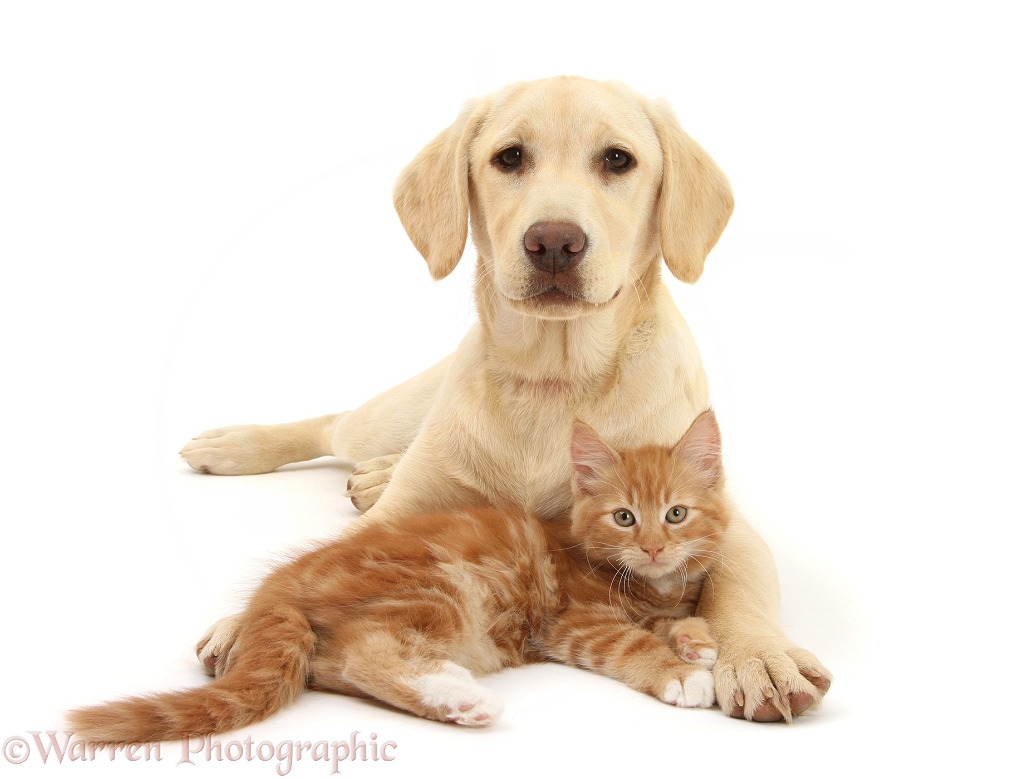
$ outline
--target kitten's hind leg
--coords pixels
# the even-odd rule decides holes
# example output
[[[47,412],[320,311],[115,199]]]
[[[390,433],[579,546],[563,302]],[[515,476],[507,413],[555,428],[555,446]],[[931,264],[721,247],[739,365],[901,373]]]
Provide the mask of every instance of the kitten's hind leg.
[[[373,623],[348,640],[345,629],[339,647],[328,649],[314,658],[310,672],[310,687],[345,691],[348,684],[361,693],[426,718],[477,727],[493,724],[503,711],[503,704],[495,693],[477,682],[468,669],[441,657],[432,647],[418,645],[416,641],[404,642],[390,633],[375,627]]]
[[[198,642],[195,649],[198,658],[206,673],[211,676],[221,677],[229,666],[232,659],[230,654],[235,642],[242,623],[242,614],[236,614],[224,618],[211,625]]]
[[[694,617],[674,621],[669,628],[669,642],[673,649],[681,659],[687,662],[698,665],[710,670],[717,659],[717,645],[711,635],[707,623],[703,618]]]
[[[411,679],[408,683],[420,696],[422,704],[433,711],[436,719],[448,721],[469,726],[482,726],[493,724],[499,717],[503,709],[503,704],[494,692],[476,682],[471,672],[458,664],[445,660],[434,670]]]

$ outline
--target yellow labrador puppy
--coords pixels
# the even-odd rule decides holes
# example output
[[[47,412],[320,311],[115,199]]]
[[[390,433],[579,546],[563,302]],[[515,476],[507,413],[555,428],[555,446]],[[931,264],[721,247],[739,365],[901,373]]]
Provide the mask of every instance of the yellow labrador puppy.
[[[724,175],[704,151],[685,134],[666,105],[642,99],[621,85],[564,77],[516,85],[468,105],[454,124],[437,136],[401,174],[394,198],[401,222],[437,280],[455,269],[470,234],[478,252],[476,287],[479,319],[453,356],[353,411],[284,425],[231,427],[210,431],[187,444],[181,454],[195,470],[219,474],[262,473],[288,463],[329,455],[358,463],[348,488],[365,521],[480,502],[521,503],[544,517],[563,515],[570,501],[569,439],[574,417],[588,421],[607,441],[629,448],[656,441],[674,444],[709,402],[706,379],[694,341],[661,280],[660,260],[682,281],[696,281],[733,208],[732,194]],[[715,671],[717,702],[729,715],[756,720],[791,719],[819,701],[831,678],[817,659],[788,640],[777,625],[777,579],[769,551],[742,517],[735,516],[722,550],[729,566],[716,570],[699,606],[721,647]],[[197,647],[211,673],[232,645],[237,617],[215,624]]]

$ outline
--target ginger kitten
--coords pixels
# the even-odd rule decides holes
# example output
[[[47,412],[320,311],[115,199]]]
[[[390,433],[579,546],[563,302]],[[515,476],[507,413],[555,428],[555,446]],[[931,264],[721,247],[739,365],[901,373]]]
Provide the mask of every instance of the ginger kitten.
[[[420,716],[472,726],[490,725],[502,714],[501,700],[473,677],[511,666],[553,660],[599,672],[675,706],[708,707],[715,702],[711,669],[717,652],[703,619],[692,617],[708,567],[718,562],[718,540],[729,519],[723,500],[719,429],[712,412],[704,412],[674,448],[648,446],[628,451],[612,450],[587,424],[576,423],[572,439],[574,507],[569,524],[548,525],[518,509],[485,508],[420,516],[381,525],[368,525],[272,571],[249,601],[234,646],[216,660],[216,680],[203,687],[123,700],[70,712],[69,725],[79,738],[101,742],[151,742],[226,731],[260,721],[294,700],[305,687],[374,698]]]

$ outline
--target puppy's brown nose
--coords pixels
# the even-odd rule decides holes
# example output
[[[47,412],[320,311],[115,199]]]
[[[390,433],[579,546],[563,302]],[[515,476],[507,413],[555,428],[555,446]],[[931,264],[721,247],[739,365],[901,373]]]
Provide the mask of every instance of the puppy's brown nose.
[[[572,270],[584,256],[586,245],[586,235],[576,224],[560,222],[539,222],[529,228],[524,237],[524,245],[526,253],[531,262],[540,270],[554,274]]]

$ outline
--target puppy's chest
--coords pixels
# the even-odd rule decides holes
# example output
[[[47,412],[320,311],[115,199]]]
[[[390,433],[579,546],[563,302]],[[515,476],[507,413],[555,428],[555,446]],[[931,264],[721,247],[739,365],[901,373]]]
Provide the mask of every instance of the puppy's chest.
[[[465,400],[466,412],[452,415],[450,440],[461,445],[457,450],[463,453],[461,481],[494,501],[518,502],[535,515],[549,517],[565,514],[570,506],[572,467],[570,457],[570,444],[574,418],[582,419],[611,440],[622,444],[629,436],[616,391],[603,392],[599,389],[579,388],[561,380],[523,381],[513,378],[501,379],[486,374],[474,383],[473,394]]]
[[[551,516],[565,511],[570,504],[571,479],[570,438],[574,415],[566,400],[527,405],[519,402],[512,405],[510,414],[489,414],[487,421],[492,431],[491,442],[485,451],[489,477],[484,486],[485,494],[516,498],[532,513],[541,516]]]

